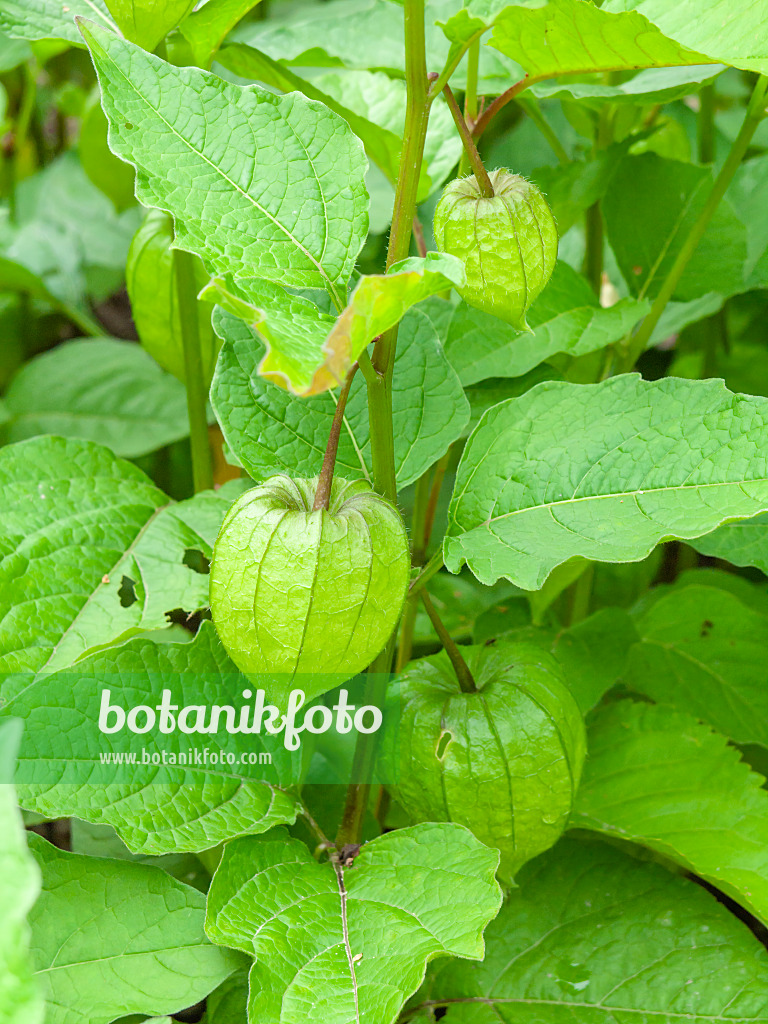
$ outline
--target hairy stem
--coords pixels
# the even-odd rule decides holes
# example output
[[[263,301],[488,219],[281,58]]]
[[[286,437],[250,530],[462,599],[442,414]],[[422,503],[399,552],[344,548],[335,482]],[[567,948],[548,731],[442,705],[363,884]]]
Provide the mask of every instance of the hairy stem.
[[[193,255],[176,248],[173,252],[177,297],[183,347],[188,414],[189,418],[194,489],[196,493],[213,487],[213,467],[207,420],[207,389],[203,371],[198,315],[198,306]]]
[[[768,77],[760,76],[754,89],[740,130],[701,210],[666,277],[649,313],[634,336],[629,339],[625,347],[622,370],[630,370],[646,348],[663,312],[674,293],[711,220],[743,158],[756,129],[765,114],[765,102]]]
[[[443,90],[445,97],[463,144],[465,152],[478,184],[481,195],[485,198],[493,198],[494,190],[464,117],[448,84],[446,84]]]
[[[438,614],[426,590],[422,590],[420,596],[432,624],[455,671],[462,692],[469,693],[475,693],[477,689],[474,679],[458,647],[453,640]]]
[[[330,431],[313,503],[313,510],[328,509],[340,437],[343,424],[346,405],[353,379],[358,367],[357,361],[349,371],[341,388],[338,399]]]

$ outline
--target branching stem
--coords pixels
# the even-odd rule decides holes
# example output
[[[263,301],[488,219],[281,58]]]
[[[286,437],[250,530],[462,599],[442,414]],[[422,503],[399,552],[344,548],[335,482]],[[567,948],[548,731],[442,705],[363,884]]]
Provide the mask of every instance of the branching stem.
[[[475,693],[477,689],[474,679],[458,647],[440,618],[426,590],[422,590],[420,596],[432,624],[455,671],[462,692],[469,693]]]
[[[449,109],[452,115],[463,144],[465,152],[478,184],[481,194],[485,198],[493,198],[494,190],[464,117],[449,85],[446,83],[443,90]]]

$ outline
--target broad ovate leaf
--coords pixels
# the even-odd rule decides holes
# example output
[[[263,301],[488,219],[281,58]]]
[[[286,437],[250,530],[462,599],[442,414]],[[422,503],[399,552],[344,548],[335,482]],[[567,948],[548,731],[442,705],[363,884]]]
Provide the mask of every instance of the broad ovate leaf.
[[[119,456],[137,458],[187,436],[189,428],[185,391],[178,381],[160,369],[146,353],[132,343],[111,338],[92,338],[67,342],[25,364],[12,381],[4,397],[9,419],[0,430],[7,442],[16,442],[42,434],[53,434],[103,444]]]
[[[480,844],[469,831],[456,824],[427,824],[390,833],[364,845],[351,867],[317,862],[305,845],[278,832],[259,840],[241,839],[227,845],[209,893],[207,931],[212,940],[244,951],[257,958],[251,973],[250,1020],[265,1024],[301,1024],[309,1019],[321,1019],[326,1024],[393,1024],[406,999],[420,986],[428,960],[447,955],[477,960],[484,956],[483,929],[498,911],[502,895],[494,877],[499,855]]]
[[[532,333],[521,331],[491,314],[461,303],[453,311],[445,337],[446,354],[465,386],[490,378],[519,377],[546,360],[560,354],[576,357],[601,349],[622,339],[650,309],[649,304],[627,297],[608,308],[602,307],[587,280],[563,261],[558,261],[547,286],[528,311],[527,318]]]
[[[708,63],[710,58],[667,37],[642,14],[634,11],[618,14],[609,12],[583,0],[552,0],[548,4],[525,6],[510,4],[496,17],[490,44],[525,68],[529,83],[563,75],[607,71],[632,71],[642,68],[659,67]]]
[[[0,452],[0,481],[5,499],[0,514],[0,673],[29,672],[69,666],[89,651],[146,630],[164,629],[169,623],[169,613],[181,611],[183,617],[208,605],[208,577],[203,569],[226,511],[240,490],[237,482],[174,505],[137,467],[116,458],[110,450],[87,442],[42,436],[7,447]]]
[[[424,990],[428,1007],[446,1007],[445,1024],[534,1024],[566,1020],[574,1024],[610,1024],[640,1020],[669,1024],[726,1024],[735,1020],[758,1022],[768,1013],[768,961],[765,950],[747,927],[700,887],[656,864],[644,863],[604,843],[565,840],[521,871],[518,886],[486,933],[488,950],[483,965],[452,964],[437,968]]]
[[[539,589],[553,568],[576,556],[607,562],[641,561],[662,539],[699,537],[728,519],[746,518],[768,508],[768,467],[763,453],[768,445],[768,399],[732,394],[719,381],[688,381],[673,377],[650,383],[631,373],[590,386],[550,381],[488,410],[473,433],[462,456],[451,501],[444,553],[447,567],[455,573],[465,563],[485,585],[505,577],[525,589]]]
[[[716,728],[738,743],[760,743],[768,748],[768,690],[765,684],[765,651],[768,644],[768,617],[725,589],[694,584],[672,588],[634,617],[640,640],[631,649],[624,680],[633,690],[692,714]]]
[[[761,8],[748,0],[682,0],[672,5],[663,0],[608,0],[603,9],[612,12],[621,12],[634,9],[673,39],[730,65],[764,74],[768,72],[768,27]]]
[[[396,264],[387,275],[367,275],[361,278],[340,315],[335,319],[308,300],[265,281],[213,281],[201,294],[242,319],[263,338],[267,352],[258,367],[261,375],[299,395],[312,396],[339,385],[364,348],[379,335],[399,322],[410,307],[439,292],[463,284],[465,278],[461,261],[447,254],[431,253],[424,258],[414,257]]]
[[[711,731],[688,714],[649,704],[622,700],[600,710],[588,728],[589,755],[571,822],[573,828],[585,828],[645,846],[713,884],[764,921],[768,919],[768,798],[763,777],[751,771],[723,735]]]
[[[364,151],[344,120],[320,104],[294,94],[282,97],[255,87],[237,87],[195,68],[176,68],[90,23],[80,22],[100,79],[103,103],[110,125],[109,144],[117,155],[137,168],[137,195],[143,204],[173,214],[177,229],[176,245],[200,256],[211,273],[277,281],[290,287],[326,288],[339,304],[367,230]]]
[[[46,1024],[105,1024],[130,1013],[177,1012],[204,997],[239,966],[241,958],[208,942],[204,932],[205,896],[155,867],[67,853],[32,835],[30,845],[43,873],[43,891],[31,914],[34,964],[47,1000]]]
[[[261,376],[257,370],[264,356],[264,346],[257,334],[242,320],[218,308],[214,316],[215,330],[225,340],[212,386],[211,400],[228,446],[250,475],[257,481],[277,472],[307,478],[319,474],[336,405],[334,393],[328,392],[296,402],[292,394]],[[431,313],[434,308],[448,305],[436,297],[409,311],[399,325],[392,394],[396,477],[401,487],[416,481],[462,434],[469,419],[469,406],[457,375],[446,358]],[[372,479],[369,421],[365,380],[359,372],[353,381],[347,404],[336,464],[336,472],[346,479]]]
[[[55,0],[4,0],[0,9],[0,27],[12,37],[34,41],[46,39],[62,39],[77,46],[83,44],[74,19],[79,16],[93,19],[113,33],[117,28],[104,0],[70,0],[66,4]]]
[[[193,755],[201,744],[180,731],[136,735],[126,728],[107,734],[98,729],[103,691],[109,690],[111,704],[126,710],[139,705],[157,707],[166,688],[175,706],[243,705],[247,683],[227,657],[210,623],[204,623],[193,642],[155,643],[141,638],[80,661],[75,671],[39,674],[7,702],[7,712],[27,723],[19,757],[18,792],[23,807],[51,817],[77,817],[92,823],[112,825],[131,852],[151,855],[206,850],[237,835],[256,833],[296,819],[297,804],[280,783],[288,785],[298,777],[297,756],[286,751],[281,736],[224,733],[224,729],[201,745],[229,750],[234,756],[234,763],[210,763]],[[242,753],[265,754],[258,761],[257,782],[240,767]],[[141,765],[141,751],[158,757],[156,764]],[[102,752],[114,760],[102,762]],[[173,753],[175,762],[162,755]]]

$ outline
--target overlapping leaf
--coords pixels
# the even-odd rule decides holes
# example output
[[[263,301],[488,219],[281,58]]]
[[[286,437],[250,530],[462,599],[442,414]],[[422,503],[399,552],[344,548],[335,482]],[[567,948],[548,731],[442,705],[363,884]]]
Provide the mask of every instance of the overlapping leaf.
[[[495,19],[490,44],[525,68],[530,83],[562,75],[614,70],[626,70],[707,63],[710,59],[691,47],[687,47],[668,38],[645,17],[636,11],[616,14],[579,0],[552,0],[543,6],[508,5]]]
[[[610,0],[603,6],[606,11],[619,12],[635,9],[670,37],[689,47],[695,48],[727,64],[762,73],[768,73],[768,29],[761,7],[748,0],[682,0],[672,5],[663,0]]]
[[[308,477],[319,473],[336,404],[330,392],[297,402],[285,390],[264,379],[258,371],[264,348],[255,333],[242,321],[220,310],[215,317],[216,330],[226,339],[212,387],[212,401],[229,447],[256,480],[278,472]],[[419,477],[462,433],[470,412],[458,378],[443,355],[435,329],[425,310],[432,305],[427,302],[407,314],[400,327],[393,385],[393,413],[395,428],[395,463],[398,482],[403,487]],[[364,378],[358,373],[351,387],[337,459],[337,473],[346,479],[371,478],[370,431]]]
[[[38,978],[44,989],[47,1007],[46,1024],[106,1024],[129,1013],[176,1012],[204,997],[239,966],[241,958],[208,942],[203,931],[205,895],[177,881],[158,868],[66,853],[31,835],[31,847],[43,871],[43,891],[30,916],[33,932],[33,954]]]
[[[70,341],[27,363],[13,380],[4,398],[9,420],[1,429],[8,443],[43,434],[54,434],[103,444],[119,456],[138,457],[187,436],[189,429],[184,387],[176,380],[162,371],[146,353],[132,343],[106,338]]]
[[[453,314],[446,336],[446,353],[465,386],[490,377],[518,377],[558,353],[577,356],[601,349],[621,339],[649,310],[648,304],[631,299],[622,299],[613,307],[603,308],[585,279],[565,263],[559,262],[548,285],[526,315],[534,333],[520,332],[497,318],[461,303]]]
[[[738,566],[753,566],[768,574],[768,515],[762,514],[749,519],[724,524],[711,533],[691,541],[692,546],[703,554],[726,560]]]
[[[67,667],[88,651],[142,631],[167,627],[167,613],[178,609],[187,614],[208,605],[208,577],[189,565],[188,551],[208,557],[224,514],[238,492],[237,483],[175,505],[135,467],[118,459],[106,448],[80,441],[41,437],[7,447],[0,452],[0,479],[5,501],[0,513],[0,671],[7,673]]]
[[[293,755],[284,749],[281,736],[223,733],[210,743],[234,754],[234,764],[195,762],[189,737],[178,731],[166,735],[155,732],[137,737],[126,728],[108,735],[98,729],[102,690],[109,689],[113,703],[125,709],[140,705],[158,706],[163,689],[170,689],[175,706],[222,704],[242,706],[246,682],[229,661],[211,625],[206,622],[192,643],[157,644],[141,639],[80,662],[76,673],[40,674],[6,704],[7,712],[27,722],[27,732],[19,754],[18,789],[21,805],[50,817],[74,816],[93,823],[112,825],[131,851],[155,855],[208,849],[234,836],[257,833],[296,819],[296,802],[278,784],[294,782],[299,772]],[[164,757],[162,765],[102,765],[101,754],[139,753],[176,754],[176,764]],[[266,753],[270,762],[259,763],[258,778],[265,781],[250,781],[240,767],[240,753]]]
[[[340,384],[367,344],[400,321],[409,308],[430,296],[464,282],[464,268],[460,260],[447,254],[431,253],[424,259],[417,257],[405,260],[393,267],[388,275],[365,275],[359,281],[345,307],[336,319],[323,312],[312,302],[264,281],[212,281],[202,294],[237,316],[259,332],[268,347],[257,369],[260,375],[302,396],[316,395]]]
[[[225,276],[262,278],[295,287],[326,288],[339,302],[366,233],[365,155],[345,121],[321,105],[297,95],[278,97],[264,90],[234,86],[195,68],[175,68],[87,22],[80,24],[99,74],[104,108],[110,123],[110,145],[116,154],[137,168],[137,194],[144,205],[165,210],[175,216],[178,246],[198,254],[211,272]]]
[[[726,590],[708,586],[690,585],[673,588],[635,618],[640,640],[631,650],[625,680],[632,688],[662,704],[670,704],[707,722],[739,743],[758,743],[768,746],[768,689],[766,685],[765,652],[768,642],[768,618]]]
[[[294,1024],[321,1017],[325,1024],[393,1024],[404,1002],[423,980],[426,962],[442,954],[480,960],[484,952],[482,930],[499,909],[501,892],[494,878],[499,854],[481,845],[462,825],[428,824],[393,832],[364,845],[350,869],[316,862],[305,845],[278,833],[260,840],[242,839],[228,844],[209,893],[207,931],[212,940],[243,950],[258,957],[251,974],[250,1020],[265,1024]]]
[[[592,829],[614,838],[636,842],[656,851],[716,886],[763,920],[768,919],[768,792],[762,788],[765,779],[750,770],[724,736],[713,732],[688,715],[665,707],[622,701],[601,709],[589,729],[589,756],[571,820],[572,827]]]
[[[208,68],[213,57],[229,32],[250,10],[259,4],[261,0],[209,0],[206,4],[189,15],[180,26],[180,31],[191,47],[195,62],[202,68]]]
[[[426,1000],[446,1008],[445,1024],[526,1024],[564,1020],[577,1024],[616,1024],[636,1020],[653,1020],[661,1024],[673,1024],[682,1019],[695,1024],[724,1024],[731,1021],[759,1021],[768,1013],[768,962],[765,951],[748,929],[702,889],[654,864],[643,863],[601,843],[561,841],[556,848],[525,867],[518,877],[519,886],[486,932],[488,951],[482,965],[452,964],[436,970],[425,989]]]
[[[730,394],[720,382],[668,379],[648,383],[632,373],[589,386],[559,382],[543,383],[520,397],[489,409],[469,440],[458,470],[444,546],[446,566],[455,573],[464,563],[487,585],[504,576],[525,589],[539,588],[553,568],[575,556],[618,562],[641,560],[661,539],[699,537],[728,519],[746,518],[768,508],[768,399]]]
[[[220,63],[242,77],[250,78],[286,92],[298,90],[311,99],[321,102],[344,118],[364,144],[369,158],[393,185],[397,179],[404,126],[406,88],[404,82],[391,78],[383,72],[355,71],[331,72],[308,79],[301,77],[286,66],[244,43],[225,46],[219,57]],[[461,149],[461,142],[454,130],[451,116],[445,103],[438,101],[432,105],[418,192],[419,200],[425,199],[447,176],[457,162]]]
[[[4,0],[0,10],[0,25],[10,36],[29,40],[54,39],[63,39],[82,46],[82,39],[74,20],[76,16],[93,18],[114,32],[116,27],[104,0],[71,0],[67,3],[62,3],[57,0]]]

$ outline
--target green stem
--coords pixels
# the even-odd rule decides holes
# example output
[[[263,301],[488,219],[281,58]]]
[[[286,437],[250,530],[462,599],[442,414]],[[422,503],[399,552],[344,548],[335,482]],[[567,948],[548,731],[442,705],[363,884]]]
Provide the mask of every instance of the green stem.
[[[691,259],[744,156],[757,127],[765,115],[765,99],[768,77],[760,75],[752,95],[741,128],[717,177],[698,217],[688,234],[649,312],[635,335],[628,340],[622,365],[623,370],[630,370],[649,344],[650,339],[688,264]]]
[[[409,593],[413,595],[419,592],[424,585],[443,567],[443,558],[442,549],[438,549],[429,561],[417,578],[411,583]]]
[[[85,336],[98,337],[102,337],[106,334],[105,329],[96,319],[87,312],[79,309],[71,304],[61,302],[57,304],[58,311],[63,315],[82,331]]]
[[[198,306],[193,255],[176,248],[173,252],[178,307],[182,338],[193,472],[194,489],[196,493],[213,487],[213,468],[207,421],[207,389],[203,371],[198,314]]]
[[[413,567],[419,568],[423,565],[425,550],[425,525],[431,487],[431,473],[428,469],[419,479],[416,485],[411,526],[411,542],[412,552],[411,563]],[[417,612],[418,596],[409,594],[405,607],[400,630],[395,671],[399,673],[411,658],[413,642],[413,634]]]
[[[404,133],[386,265],[387,270],[409,254],[431,99],[428,95],[424,22],[425,0],[404,0],[404,23],[407,97]],[[392,379],[398,332],[397,325],[386,332],[376,341],[371,362],[375,376],[367,375],[367,383],[374,488],[395,503],[397,498],[395,471],[392,407]],[[337,845],[359,842],[368,801],[376,747],[376,734],[359,734],[353,761],[353,781],[348,788],[342,822],[337,838]],[[383,703],[393,659],[395,640],[394,633],[387,646],[369,668],[365,702],[379,706]]]
[[[531,84],[530,79],[526,76],[498,96],[486,108],[478,119],[472,130],[472,135],[475,140],[480,138],[492,120],[501,109],[514,99]]]
[[[448,106],[452,115],[463,144],[465,153],[476,178],[481,194],[484,198],[493,198],[494,190],[464,117],[452,92],[450,86],[446,84],[443,90]]]
[[[592,287],[595,294],[599,297],[601,292],[603,268],[603,220],[599,199],[587,209],[585,221],[585,235],[586,245],[582,271]]]
[[[313,504],[313,510],[328,509],[340,437],[344,418],[344,414],[353,379],[358,368],[359,363],[355,362],[349,371],[342,385],[334,414],[321,470],[318,481]]]
[[[478,114],[477,92],[479,64],[480,41],[478,37],[470,46],[467,52],[467,78],[464,105],[464,119],[470,130],[474,124]],[[470,166],[467,152],[464,148],[460,162],[458,173],[460,177],[468,175]]]
[[[455,671],[462,692],[469,693],[477,692],[476,684],[469,668],[459,650],[439,616],[426,590],[422,590],[420,596],[432,624]]]
[[[590,562],[573,585],[570,596],[571,598],[569,618],[569,625],[573,626],[587,617],[590,610],[595,571],[595,564]]]

